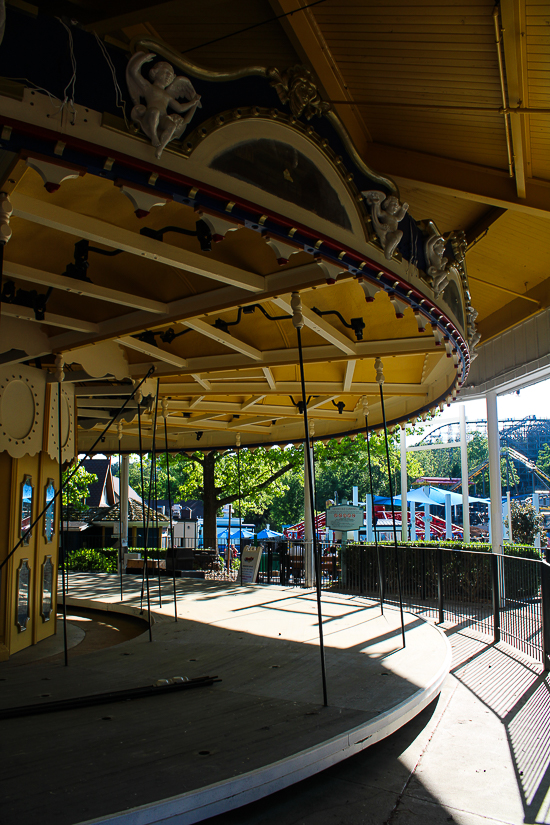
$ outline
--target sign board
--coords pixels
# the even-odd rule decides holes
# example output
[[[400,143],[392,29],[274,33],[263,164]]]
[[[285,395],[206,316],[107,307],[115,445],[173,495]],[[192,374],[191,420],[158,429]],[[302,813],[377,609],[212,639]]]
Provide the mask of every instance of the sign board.
[[[242,552],[241,561],[240,579],[242,584],[251,584],[256,582],[258,572],[260,564],[263,548],[260,546],[251,546],[247,545]]]
[[[364,508],[352,505],[337,505],[330,508],[326,511],[326,525],[329,529],[343,532],[356,531],[364,526]]]

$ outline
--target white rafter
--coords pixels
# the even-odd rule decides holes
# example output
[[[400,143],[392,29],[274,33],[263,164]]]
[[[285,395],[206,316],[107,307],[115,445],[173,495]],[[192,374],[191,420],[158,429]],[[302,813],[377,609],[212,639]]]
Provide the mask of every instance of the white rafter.
[[[200,276],[240,288],[252,293],[262,292],[266,285],[263,277],[251,272],[245,271],[203,255],[168,244],[85,215],[15,192],[11,197],[15,216],[73,235],[93,241],[135,255],[193,273]]]
[[[258,361],[262,361],[262,353],[257,349],[239,340],[233,336],[199,319],[187,320],[182,322],[182,324],[244,355]]]
[[[270,387],[273,391],[276,387],[276,383],[271,369],[267,367],[262,367],[263,373]]]
[[[265,394],[263,395],[256,396],[243,403],[241,407],[241,411],[244,412],[258,404],[267,396]]]
[[[196,373],[191,373],[191,375],[198,384],[202,387],[207,390],[211,390],[211,385],[210,381],[207,380],[202,378],[200,374]]]
[[[353,356],[357,354],[355,345],[344,335],[337,330],[330,324],[307,307],[303,306],[302,313],[306,326],[314,331],[323,338],[328,341],[344,353]],[[290,301],[290,297],[273,298],[272,302],[292,315],[293,313]]]
[[[171,352],[167,352],[146,342],[141,341],[131,336],[124,337],[115,339],[116,342],[124,346],[144,354],[148,355],[153,358],[167,363],[177,367],[184,368],[188,366],[187,361]]]
[[[1,308],[1,314],[6,317],[10,317],[63,328],[78,332],[93,333],[99,333],[99,325],[92,322],[47,312],[44,313],[44,318],[40,320],[36,318],[34,310],[30,308],[13,304],[2,303]]]
[[[92,298],[137,310],[142,310],[150,313],[159,314],[166,313],[168,305],[162,302],[140,297],[136,295],[122,292],[65,276],[43,271],[16,263],[4,261],[4,275],[23,281],[54,288],[81,296]]]
[[[353,376],[357,362],[354,360],[347,361],[345,375],[343,383],[343,392],[349,392],[353,380]]]

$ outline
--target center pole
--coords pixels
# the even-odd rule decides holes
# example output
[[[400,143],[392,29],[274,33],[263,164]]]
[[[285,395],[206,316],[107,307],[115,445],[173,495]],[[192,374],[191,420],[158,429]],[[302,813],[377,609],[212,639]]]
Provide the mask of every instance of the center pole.
[[[328,706],[325,659],[323,633],[323,623],[321,601],[321,566],[315,526],[313,480],[313,471],[311,455],[309,448],[309,426],[307,410],[305,380],[301,334],[301,330],[304,325],[301,300],[298,292],[292,292],[291,305],[293,312],[292,321],[297,333],[300,373],[302,393],[302,403],[304,420],[306,456],[306,468],[309,485],[309,501],[305,502],[305,507],[309,506],[313,524],[313,548],[316,571],[316,586],[321,666],[324,707]]]

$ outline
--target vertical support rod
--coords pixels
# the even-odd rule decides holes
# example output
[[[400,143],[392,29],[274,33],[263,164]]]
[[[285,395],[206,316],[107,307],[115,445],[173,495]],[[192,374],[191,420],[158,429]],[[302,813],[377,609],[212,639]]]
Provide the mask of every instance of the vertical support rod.
[[[123,545],[122,541],[123,537],[122,520],[122,469],[121,440],[121,424],[119,421],[119,454],[118,456],[119,460],[118,464],[119,482],[119,557],[120,587],[120,600],[123,601]]]
[[[240,432],[237,435],[237,470],[239,513],[239,550],[240,570],[239,568],[240,576],[240,583],[242,587],[242,515],[241,492],[241,473],[240,460],[241,438]]]
[[[119,476],[119,500],[121,512],[121,541],[122,549],[126,548],[126,552],[128,552],[128,509],[129,465],[129,455],[122,455],[121,460],[121,464]]]
[[[499,582],[499,562],[500,556],[495,553],[492,553],[490,559],[491,563],[492,585],[492,600],[493,614],[494,636],[494,644],[498,643],[500,640],[500,605]]]
[[[467,442],[466,423],[465,406],[463,403],[459,408],[460,432],[461,477],[462,483],[463,509],[463,540],[466,544],[470,542],[470,525],[469,502],[468,462],[467,453]]]
[[[59,552],[61,564],[62,594],[63,630],[64,654],[64,666],[68,666],[67,614],[66,607],[66,581],[65,558],[64,536],[63,527],[63,496],[61,493],[59,504]],[[62,411],[62,382],[64,375],[61,365],[58,369],[58,436],[59,442],[58,446],[59,450],[59,485],[61,491],[63,488],[63,464]]]
[[[550,671],[550,565],[545,561],[540,562],[541,578],[541,604],[542,626],[543,660],[544,671]]]
[[[503,541],[502,514],[502,501],[500,455],[497,403],[497,394],[493,391],[486,393],[487,417],[487,429],[489,456],[490,500],[491,536],[492,552],[501,554]]]
[[[301,302],[299,293],[292,293],[291,305],[293,310],[293,324],[296,328],[297,334],[303,410],[305,434],[304,444],[306,448],[307,466],[307,474],[310,488],[309,493],[309,502],[305,503],[307,508],[308,504],[314,519],[313,471],[309,443],[309,425],[307,411],[305,379],[301,333],[301,328],[304,323],[301,311]],[[313,547],[316,566],[316,587],[318,618],[319,640],[322,679],[323,699],[324,707],[328,706],[324,644],[323,633],[323,622],[321,602],[321,566],[315,528],[313,534]]]
[[[407,494],[408,479],[407,476],[407,449],[406,430],[404,425],[400,431],[400,447],[401,469],[401,540],[405,543],[408,539],[408,517]]]
[[[143,608],[143,583],[145,580],[148,616],[148,625],[149,641],[152,642],[152,630],[150,604],[150,595],[148,573],[148,567],[147,548],[145,524],[145,506],[144,497],[145,493],[143,467],[143,452],[141,422],[141,398],[138,398],[138,433],[139,441],[140,463],[142,511],[143,523],[144,551],[144,572],[142,580],[141,601],[141,611]]]
[[[315,566],[313,537],[314,531],[314,510],[309,507],[312,479],[310,482],[309,468],[309,463],[311,458],[309,444],[309,436],[304,443],[304,498],[305,502],[304,517],[304,545],[303,558],[304,568],[303,572],[305,587],[312,587],[314,583],[314,574]]]
[[[397,539],[393,494],[393,489],[389,451],[386,417],[382,382],[380,380],[379,385],[384,430],[385,448],[387,463],[388,475],[392,513],[393,531],[396,569],[398,588],[400,614],[402,635],[403,649],[406,646],[404,620],[401,577]]]
[[[365,426],[367,446],[367,452],[369,476],[369,486],[371,498],[372,514],[372,519],[374,534],[375,549],[377,557],[379,580],[380,604],[382,616],[384,611],[385,587],[385,560],[383,554],[385,550],[380,551],[380,547],[378,543],[378,537],[376,527],[376,519],[374,503],[374,499],[371,458],[370,449],[370,439],[368,423],[368,409],[364,404],[365,418]]]
[[[173,523],[171,491],[170,469],[167,433],[167,405],[165,408],[165,399],[163,399],[164,430],[165,442],[166,465],[167,471],[167,486],[170,526],[169,530],[171,555],[172,559],[174,611],[174,621],[178,622],[177,611],[177,596],[175,570],[176,568],[176,558],[174,552]],[[168,547],[167,549],[167,560],[168,558]]]
[[[437,572],[438,594],[438,624],[442,624],[444,621],[444,597],[443,574],[443,549],[439,546],[437,549]]]

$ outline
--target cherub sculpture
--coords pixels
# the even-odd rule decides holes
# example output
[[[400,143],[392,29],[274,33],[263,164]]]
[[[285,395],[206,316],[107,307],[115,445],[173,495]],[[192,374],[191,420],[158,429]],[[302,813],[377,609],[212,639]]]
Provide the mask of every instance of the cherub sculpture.
[[[165,147],[170,141],[181,137],[197,108],[201,106],[200,98],[189,79],[183,76],[176,76],[172,66],[165,62],[158,62],[149,71],[150,83],[141,73],[141,67],[155,58],[155,53],[136,52],[129,60],[126,72],[127,83],[134,106],[131,113],[131,119],[138,124],[156,149],[156,157],[159,159]],[[189,102],[181,103],[177,100],[182,96]],[[175,110],[179,114],[168,114],[168,108]],[[141,98],[145,98],[146,106],[141,103]],[[186,113],[184,117],[179,116]]]
[[[427,270],[427,274],[431,277],[433,290],[436,297],[443,291],[448,282],[447,274],[450,268],[448,258],[444,256],[446,241],[432,226],[432,231],[425,241],[425,254],[428,265]]]
[[[376,233],[383,247],[385,258],[390,261],[404,233],[398,229],[398,224],[404,217],[408,209],[408,203],[401,204],[395,195],[386,196],[382,191],[373,190],[362,193],[371,208],[371,216]]]

